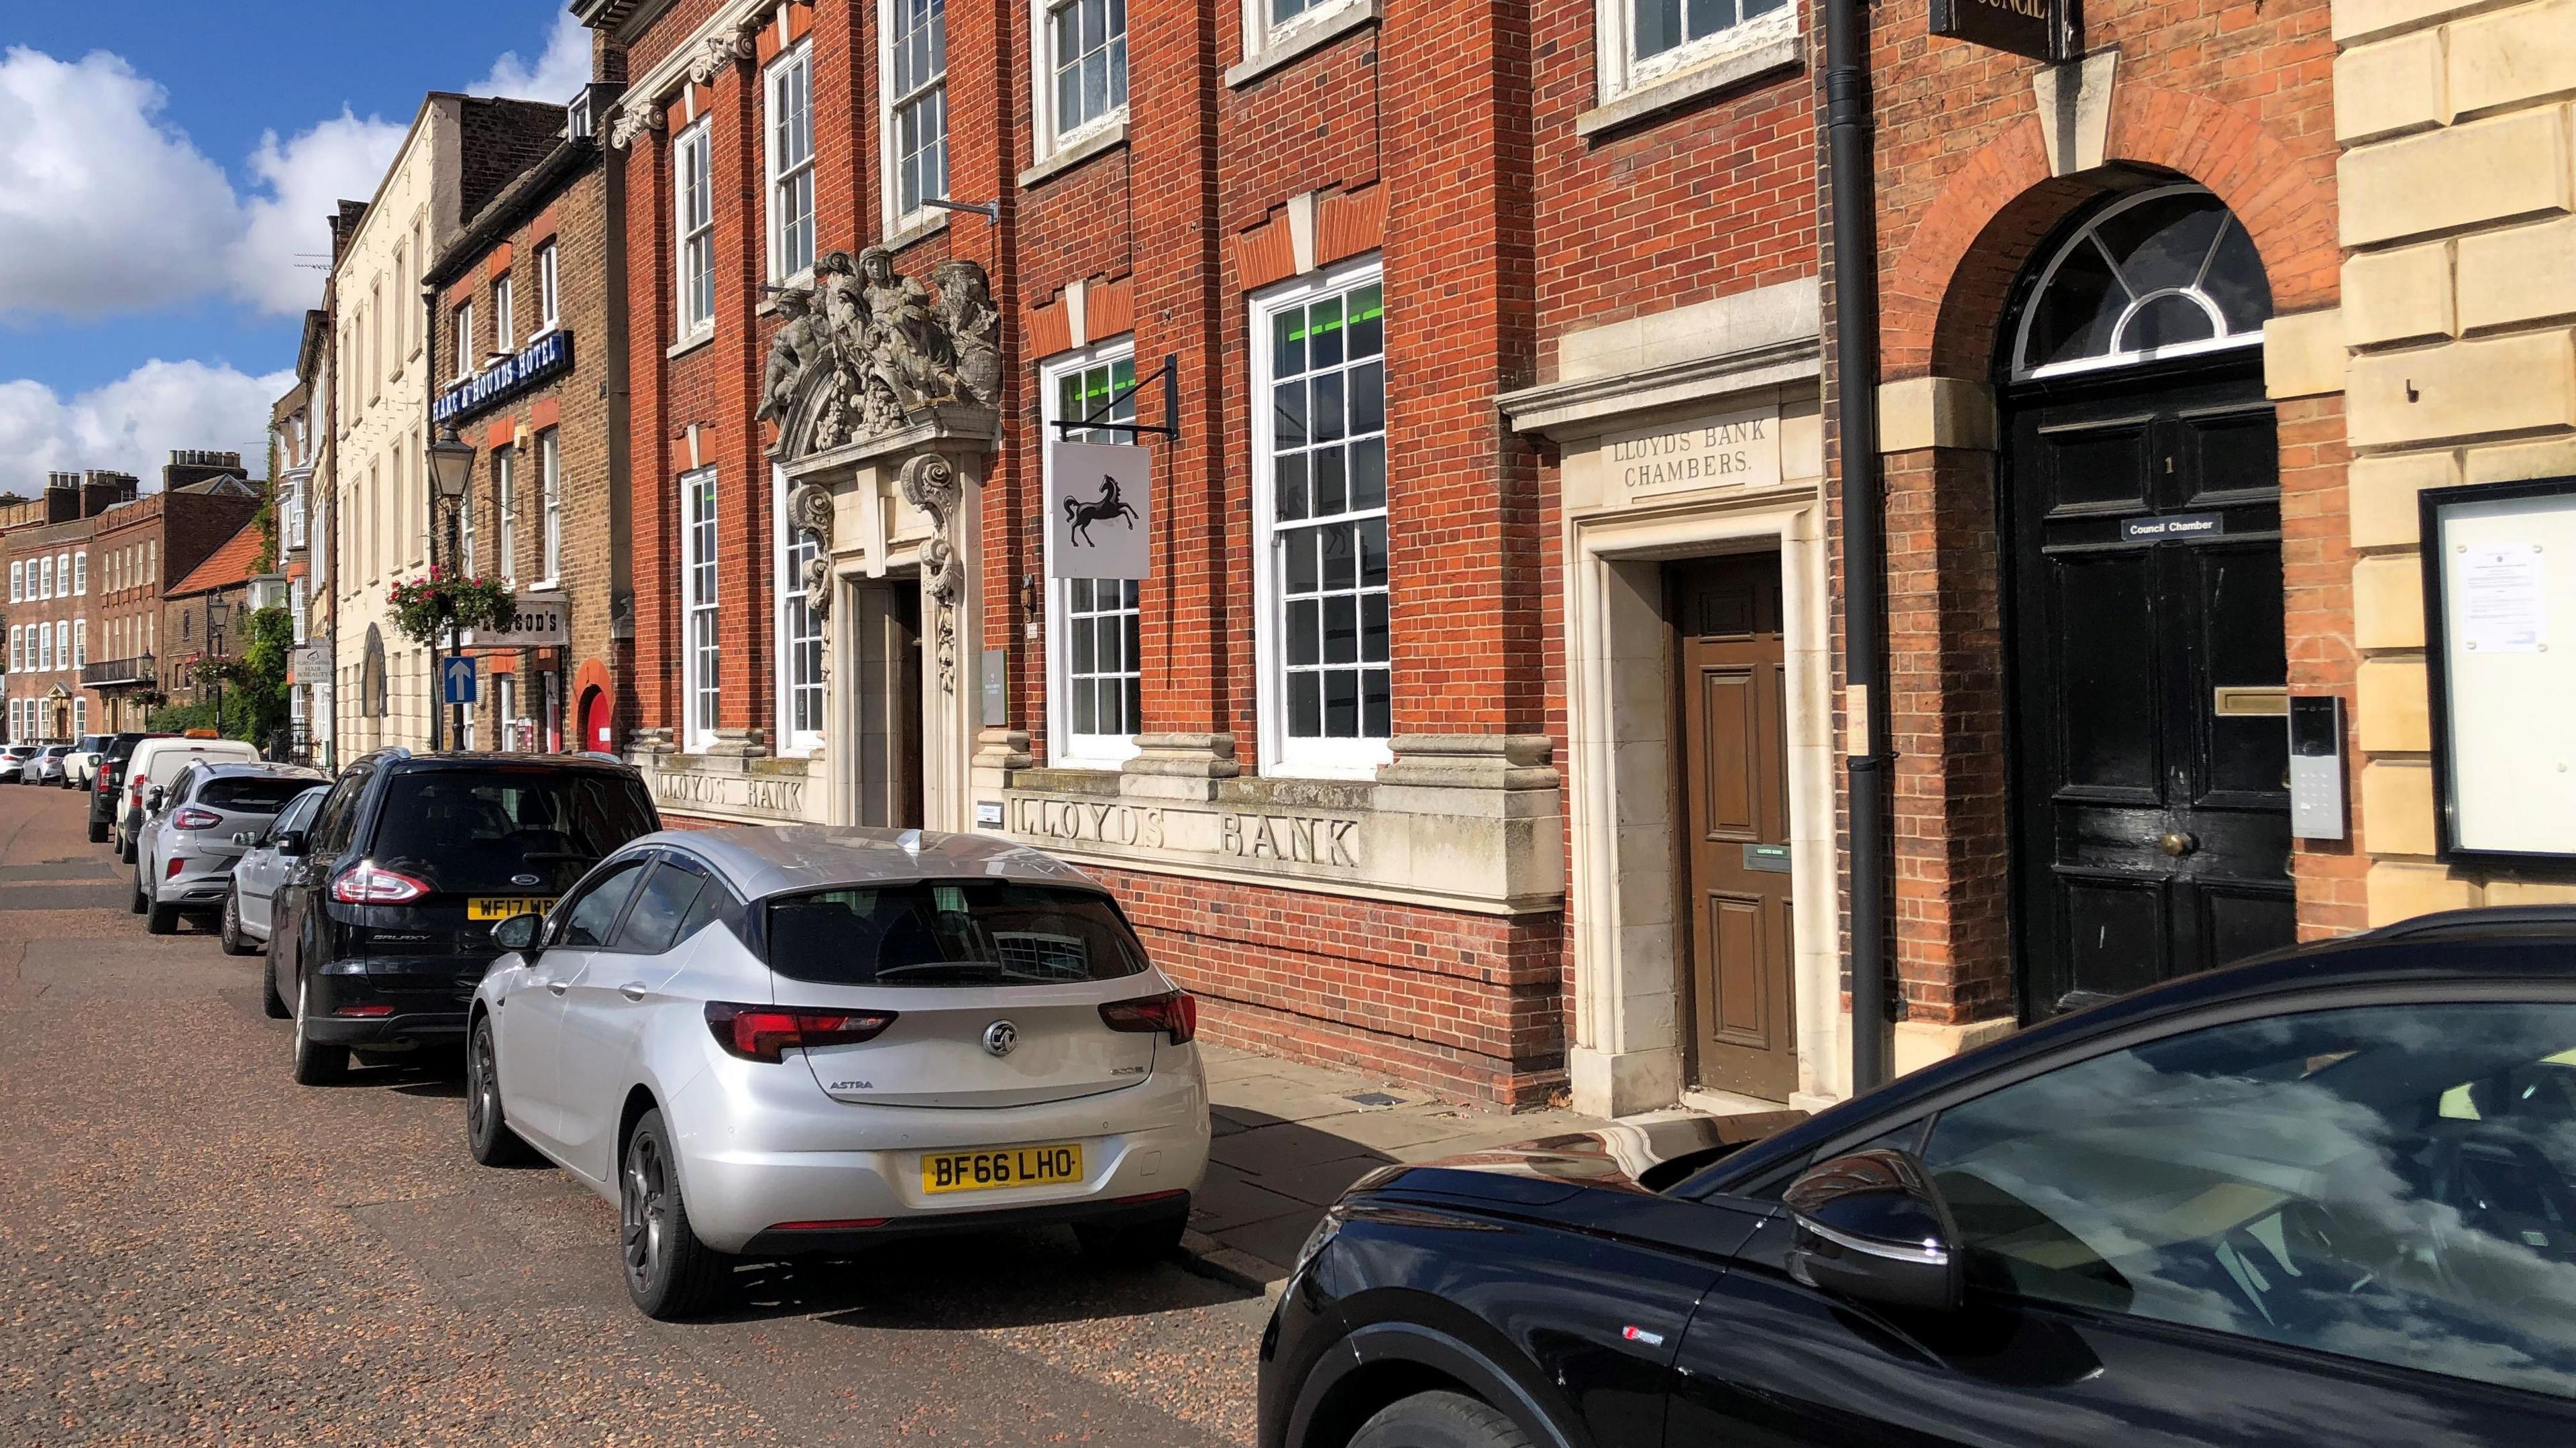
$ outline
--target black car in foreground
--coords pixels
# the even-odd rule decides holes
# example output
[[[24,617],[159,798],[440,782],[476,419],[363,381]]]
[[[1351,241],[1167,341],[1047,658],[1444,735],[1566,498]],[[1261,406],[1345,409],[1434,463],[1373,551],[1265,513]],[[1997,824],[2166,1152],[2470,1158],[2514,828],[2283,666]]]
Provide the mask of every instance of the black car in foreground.
[[[1336,1205],[1300,1255],[1260,1347],[1261,1448],[1492,1448],[1661,1445],[2576,1444],[2576,912],[2496,909],[2439,916],[2185,980],[2054,1020],[1821,1113],[1630,1126],[1373,1174]]]
[[[272,908],[265,995],[269,1015],[295,1019],[294,1076],[302,1084],[321,1084],[343,1076],[354,1052],[363,1058],[462,1044],[468,1004],[490,961],[503,952],[490,939],[495,923],[547,908],[594,864],[629,841],[660,828],[659,816],[636,770],[602,756],[547,756],[501,753],[415,753],[397,748],[366,755],[340,773],[306,830],[275,837],[271,844],[287,862]]]

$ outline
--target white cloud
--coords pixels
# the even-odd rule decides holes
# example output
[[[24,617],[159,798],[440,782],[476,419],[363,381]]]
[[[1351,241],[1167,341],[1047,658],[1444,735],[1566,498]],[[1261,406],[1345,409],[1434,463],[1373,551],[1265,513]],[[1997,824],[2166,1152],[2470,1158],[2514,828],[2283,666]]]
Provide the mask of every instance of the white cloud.
[[[115,55],[98,51],[69,64],[23,46],[0,51],[0,318],[16,314],[87,317],[184,301],[220,284],[221,241],[238,227],[235,198],[223,171],[159,117],[167,94]]]
[[[315,264],[327,262],[330,244],[327,222],[340,198],[371,198],[401,145],[408,127],[374,117],[358,118],[345,106],[340,114],[281,142],[274,131],[265,132],[247,167],[261,189],[239,208],[238,234],[227,249],[227,267],[234,293],[270,313],[295,313],[320,303],[324,272]]]
[[[25,380],[0,382],[0,490],[32,496],[49,470],[106,468],[133,473],[155,486],[159,469],[174,447],[239,451],[253,474],[265,472],[267,424],[273,402],[295,384],[291,369],[261,376],[190,360],[173,362],[154,359],[118,380],[66,400],[41,383]]]
[[[567,103],[592,77],[592,34],[571,12],[557,14],[555,26],[537,63],[531,68],[516,51],[505,52],[495,61],[488,76],[467,88],[467,94],[537,100],[555,104]]]

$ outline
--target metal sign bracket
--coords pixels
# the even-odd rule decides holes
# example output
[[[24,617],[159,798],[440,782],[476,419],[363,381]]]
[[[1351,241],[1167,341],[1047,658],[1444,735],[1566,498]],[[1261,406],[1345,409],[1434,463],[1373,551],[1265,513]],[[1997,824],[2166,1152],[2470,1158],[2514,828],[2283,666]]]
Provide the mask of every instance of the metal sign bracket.
[[[1084,430],[1123,432],[1130,435],[1151,434],[1177,441],[1182,434],[1174,422],[1178,416],[1177,357],[1168,353],[1158,369],[1112,393],[1090,416],[1079,419],[1056,419],[1049,423],[1063,434]],[[1104,420],[1119,403],[1133,396],[1142,384],[1157,377],[1162,381],[1165,425],[1113,422]]]

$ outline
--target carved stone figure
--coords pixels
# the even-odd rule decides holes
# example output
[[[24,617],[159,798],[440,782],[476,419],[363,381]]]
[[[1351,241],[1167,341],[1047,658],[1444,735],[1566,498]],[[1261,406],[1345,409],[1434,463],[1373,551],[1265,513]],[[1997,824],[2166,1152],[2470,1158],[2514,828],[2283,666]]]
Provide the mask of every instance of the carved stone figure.
[[[758,416],[780,424],[770,455],[783,463],[890,432],[927,406],[962,403],[992,406],[998,399],[1001,381],[1000,321],[983,268],[965,259],[942,263],[933,273],[938,292],[897,272],[891,252],[872,246],[855,257],[837,250],[818,257],[810,283],[780,293],[780,307],[790,318],[773,343]]]
[[[836,509],[828,488],[812,483],[800,483],[791,490],[787,499],[788,522],[799,536],[814,543],[817,555],[806,564],[802,578],[808,610],[819,620],[828,616],[831,599],[829,560]]]
[[[988,280],[981,266],[970,260],[954,259],[936,265],[931,274],[939,289],[938,318],[949,340],[958,392],[990,407],[998,399],[1002,362],[999,346],[1000,314],[990,298]]]
[[[962,489],[952,464],[941,455],[926,453],[909,458],[897,472],[897,485],[905,499],[931,519],[932,531],[919,550],[925,596],[930,605],[930,641],[941,685],[946,692],[955,692],[957,661],[957,607],[962,591],[961,572],[952,538]]]

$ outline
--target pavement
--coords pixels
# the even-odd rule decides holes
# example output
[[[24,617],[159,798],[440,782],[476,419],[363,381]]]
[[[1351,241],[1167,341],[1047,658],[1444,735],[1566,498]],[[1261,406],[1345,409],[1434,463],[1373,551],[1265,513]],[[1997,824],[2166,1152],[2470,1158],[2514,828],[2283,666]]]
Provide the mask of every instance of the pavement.
[[[620,1283],[614,1208],[555,1169],[483,1170],[465,1152],[460,1083],[451,1064],[361,1069],[339,1088],[297,1088],[289,1079],[290,1028],[260,1012],[260,960],[224,956],[205,922],[154,938],[128,910],[130,868],[87,840],[81,795],[0,784],[0,1256],[0,1444],[1105,1444],[1149,1448],[1250,1443],[1263,1296],[1327,1202],[1370,1167],[1558,1131],[1579,1117],[1481,1112],[1357,1077],[1211,1047],[1218,1158],[1195,1216],[1191,1258],[1124,1270],[1087,1262],[1061,1227],[921,1242],[840,1262],[746,1265],[737,1307],[708,1321],[656,1324],[632,1310]]]
[[[1202,1043],[1211,1090],[1213,1141],[1210,1175],[1194,1203],[1186,1248],[1204,1269],[1223,1279],[1275,1293],[1300,1247],[1326,1209],[1358,1178],[1385,1164],[1421,1161],[1605,1125],[1598,1119],[1559,1109],[1515,1114],[1451,1102],[1363,1075]]]

